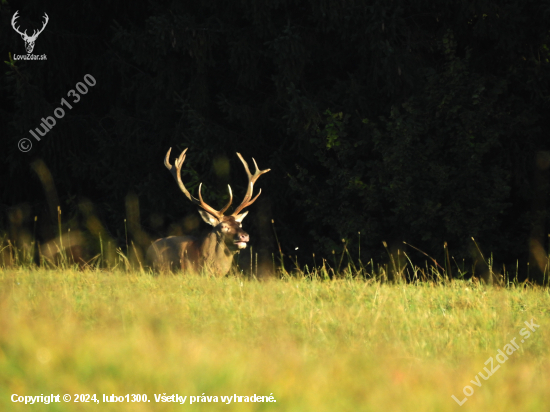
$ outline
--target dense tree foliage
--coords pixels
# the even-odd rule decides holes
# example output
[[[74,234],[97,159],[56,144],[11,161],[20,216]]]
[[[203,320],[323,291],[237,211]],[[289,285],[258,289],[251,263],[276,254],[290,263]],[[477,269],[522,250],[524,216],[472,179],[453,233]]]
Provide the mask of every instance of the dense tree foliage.
[[[263,248],[275,250],[269,219],[274,219],[284,253],[330,255],[331,250],[342,251],[342,237],[357,257],[360,236],[362,259],[379,258],[384,240],[401,248],[403,240],[440,257],[446,241],[457,258],[469,256],[472,236],[501,262],[525,259],[535,224],[539,238],[547,230],[548,206],[544,199],[548,194],[549,107],[550,1],[517,0],[499,1],[285,1],[207,1],[187,2],[167,1],[135,1],[129,9],[124,2],[52,4],[30,1],[20,8],[21,24],[38,28],[44,10],[51,19],[37,41],[35,53],[46,53],[48,61],[6,62],[1,83],[2,176],[1,203],[5,229],[9,226],[9,209],[26,203],[29,218],[48,209],[43,187],[35,172],[38,158],[49,168],[61,206],[75,220],[84,211],[78,204],[88,198],[113,237],[123,239],[129,199],[139,199],[141,224],[146,234],[165,235],[170,224],[194,213],[164,168],[161,160],[169,147],[176,153],[190,146],[184,177],[194,191],[200,181],[206,182],[205,195],[217,206],[227,198],[226,184],[230,182],[241,196],[246,182],[235,152],[257,159],[260,167],[273,169],[258,184],[264,191],[245,226],[263,240]],[[18,151],[17,142],[40,124],[87,72],[97,78],[97,84],[27,155]],[[9,25],[15,8],[4,3],[0,11],[3,61],[10,53],[24,54],[23,42]]]

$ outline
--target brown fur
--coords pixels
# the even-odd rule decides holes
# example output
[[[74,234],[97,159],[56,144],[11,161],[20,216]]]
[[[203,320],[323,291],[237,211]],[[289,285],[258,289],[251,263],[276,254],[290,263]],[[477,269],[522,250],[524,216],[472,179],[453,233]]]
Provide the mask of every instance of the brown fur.
[[[213,227],[209,232],[197,238],[185,236],[175,236],[159,239],[150,246],[147,252],[147,259],[154,269],[161,270],[171,270],[194,271],[205,269],[219,276],[225,276],[230,270],[234,255],[241,249],[245,249],[250,236],[242,229],[242,221],[248,212],[240,213],[243,209],[251,205],[261,193],[261,188],[257,195],[253,197],[253,186],[255,182],[262,174],[267,173],[270,169],[260,170],[253,158],[256,170],[253,175],[250,171],[247,163],[241,155],[237,154],[243,165],[248,178],[247,190],[243,200],[229,217],[223,214],[231,205],[233,198],[232,192],[229,185],[229,201],[221,210],[217,210],[207,204],[203,199],[201,193],[202,182],[198,189],[199,199],[196,198],[189,193],[181,179],[181,169],[186,156],[187,148],[182,152],[176,160],[174,165],[170,164],[169,158],[171,151],[171,147],[166,154],[164,163],[178,184],[179,188],[191,202],[200,208],[199,212],[204,221]]]
[[[240,250],[235,242],[247,243],[249,238],[248,234],[242,230],[241,225],[233,216],[225,216],[223,221],[202,236],[198,237],[184,236],[172,236],[156,240],[149,248],[147,252],[147,260],[155,270],[164,271],[199,271],[203,268],[219,276],[227,275],[231,267],[234,255]]]

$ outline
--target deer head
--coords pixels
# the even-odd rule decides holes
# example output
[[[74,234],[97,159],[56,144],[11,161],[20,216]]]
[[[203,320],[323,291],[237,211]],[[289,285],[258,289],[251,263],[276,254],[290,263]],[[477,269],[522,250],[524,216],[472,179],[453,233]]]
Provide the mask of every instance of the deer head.
[[[18,27],[15,26],[18,15],[18,10],[12,17],[11,23],[14,30],[19,34],[20,34],[25,43],[25,47],[28,54],[32,53],[36,40],[39,35],[43,31],[49,20],[48,14],[44,13],[45,20],[41,29],[39,30],[34,30],[31,36],[26,35],[26,29],[25,32],[21,32]]]
[[[186,156],[187,148],[182,152],[173,165],[169,161],[171,147],[166,154],[164,163],[178,184],[179,188],[192,203],[199,207],[199,212],[203,220],[214,228],[208,233],[198,238],[184,237],[171,237],[159,239],[150,246],[148,253],[148,258],[155,266],[164,261],[171,268],[178,265],[183,269],[190,267],[208,266],[223,276],[229,271],[234,254],[246,247],[250,237],[242,228],[242,221],[248,212],[240,213],[244,209],[254,203],[261,193],[261,188],[256,197],[252,197],[254,184],[261,174],[267,173],[271,169],[259,170],[255,160],[253,159],[256,170],[253,175],[250,171],[247,163],[239,153],[236,153],[243,164],[248,177],[248,187],[243,200],[230,216],[223,213],[232,205],[233,196],[231,188],[228,184],[229,194],[229,202],[220,210],[216,210],[205,202],[201,194],[202,182],[199,186],[198,199],[191,195],[181,180],[181,169]]]

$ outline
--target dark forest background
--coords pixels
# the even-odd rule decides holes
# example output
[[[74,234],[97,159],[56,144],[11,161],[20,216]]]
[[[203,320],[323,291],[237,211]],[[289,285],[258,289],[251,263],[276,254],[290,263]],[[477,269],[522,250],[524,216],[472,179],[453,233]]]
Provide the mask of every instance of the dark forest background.
[[[381,241],[386,241],[390,250],[406,248],[403,240],[442,261],[444,241],[457,261],[477,259],[472,236],[486,255],[496,262],[523,268],[548,246],[550,131],[550,1],[321,0],[317,1],[260,0],[59,2],[3,0],[0,9],[0,50],[3,67],[0,82],[0,232],[11,233],[25,227],[44,242],[58,233],[57,204],[62,209],[62,225],[106,235],[121,245],[126,242],[125,218],[131,239],[144,246],[152,238],[198,230],[198,213],[183,195],[162,163],[169,147],[174,155],[189,146],[183,179],[195,195],[202,180],[205,199],[218,208],[227,200],[227,183],[231,183],[238,202],[245,191],[246,177],[235,152],[240,152],[250,162],[253,156],[261,169],[272,168],[255,185],[263,191],[244,223],[254,248],[269,260],[278,249],[273,232],[272,218],[284,255],[297,255],[300,262],[341,253],[345,243],[352,255],[365,261],[389,258]],[[87,73],[98,81],[39,143],[28,133],[55,110]],[[50,21],[37,40],[33,54],[47,54],[47,61],[10,61],[10,54],[25,54],[24,43],[10,25],[17,9],[21,28],[40,28],[46,11]],[[21,138],[32,139],[33,150],[23,154],[16,145]],[[411,258],[425,259],[423,255],[409,248]]]

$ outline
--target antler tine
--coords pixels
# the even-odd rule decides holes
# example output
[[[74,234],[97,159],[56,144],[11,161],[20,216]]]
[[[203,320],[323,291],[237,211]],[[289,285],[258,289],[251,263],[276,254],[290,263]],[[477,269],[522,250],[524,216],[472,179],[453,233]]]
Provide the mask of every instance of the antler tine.
[[[22,33],[19,29],[19,27],[16,28],[15,26],[17,18],[19,18],[18,13],[18,11],[16,11],[12,18],[12,20],[11,22],[14,29],[18,34],[22,35],[26,35],[26,29],[24,33]]]
[[[239,158],[243,164],[244,168],[249,180],[247,191],[242,202],[235,210],[231,216],[235,216],[239,213],[245,208],[249,206],[254,203],[261,193],[261,188],[257,195],[251,200],[253,192],[253,186],[255,182],[261,175],[270,171],[271,169],[260,170],[254,158],[252,159],[254,163],[256,169],[253,176],[250,171],[247,163],[244,159],[241,154],[237,152]]]
[[[170,163],[169,158],[171,151],[171,147],[167,153],[165,157],[164,163],[165,167],[169,170],[179,186],[181,191],[184,193],[189,200],[196,204],[200,204],[199,200],[192,196],[187,190],[181,180],[180,174],[182,165],[185,160],[187,147],[174,162],[174,168]]]
[[[230,197],[228,203],[220,210],[220,214],[223,214],[229,208],[232,203],[233,198],[232,191],[230,185],[228,185],[228,188]]]
[[[228,184],[230,196],[228,204],[219,212],[205,202],[204,201],[201,194],[202,182],[199,186],[199,199],[192,196],[186,188],[181,179],[181,169],[185,159],[188,148],[186,148],[174,162],[174,167],[170,164],[169,159],[171,147],[166,154],[164,162],[165,166],[171,173],[177,182],[180,189],[192,203],[200,207],[212,215],[220,220],[223,218],[223,214],[230,206],[233,198],[230,186]]]
[[[43,27],[39,30],[34,30],[33,32],[33,36],[31,37],[37,36],[41,33],[42,33],[46,26],[49,20],[47,13],[44,13],[45,19],[44,24],[43,22]]]

